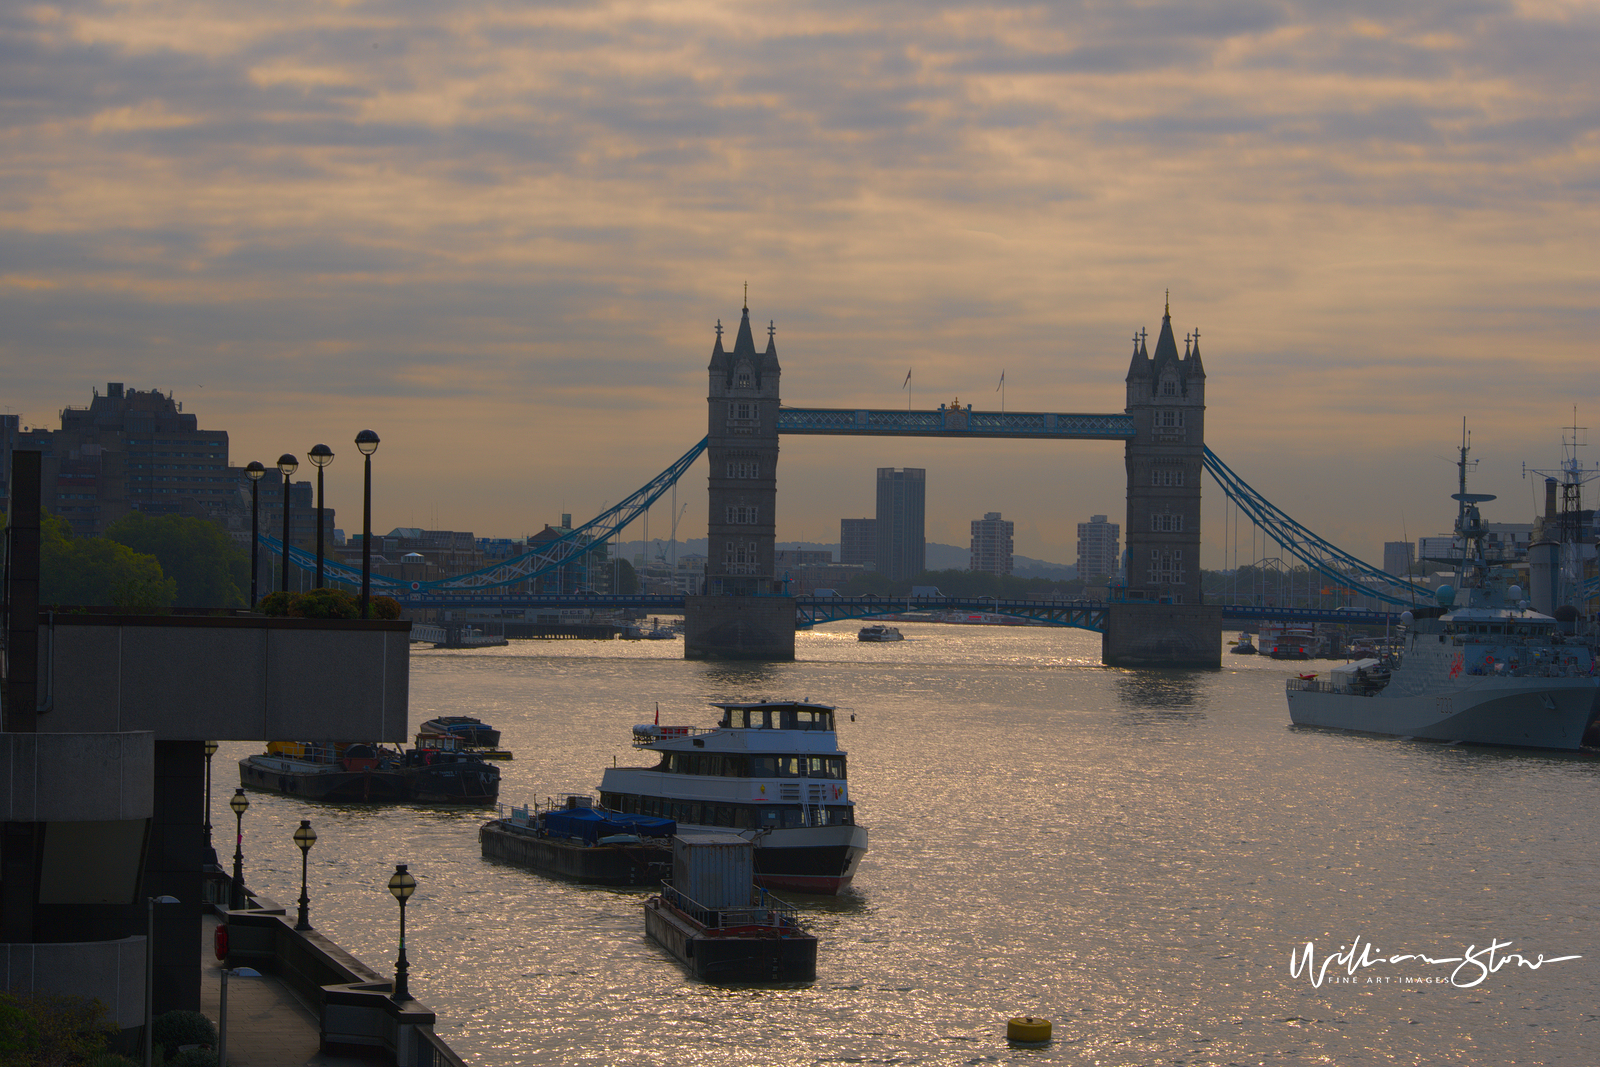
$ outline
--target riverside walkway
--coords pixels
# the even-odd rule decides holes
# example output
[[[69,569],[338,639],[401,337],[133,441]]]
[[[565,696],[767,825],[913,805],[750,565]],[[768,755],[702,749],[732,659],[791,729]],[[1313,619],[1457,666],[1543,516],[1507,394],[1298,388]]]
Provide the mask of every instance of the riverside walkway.
[[[233,1067],[373,1067],[373,1060],[321,1052],[317,1011],[300,1000],[290,988],[273,975],[263,972],[262,977],[250,979],[234,978],[229,981],[228,1058]],[[221,963],[213,951],[214,932],[221,920],[211,913],[202,918],[202,952],[201,1011],[214,1021],[219,1020]]]

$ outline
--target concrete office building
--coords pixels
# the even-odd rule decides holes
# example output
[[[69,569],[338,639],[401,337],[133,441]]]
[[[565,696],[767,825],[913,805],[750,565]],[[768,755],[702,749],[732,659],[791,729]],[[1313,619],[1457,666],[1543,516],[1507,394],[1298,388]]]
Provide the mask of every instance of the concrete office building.
[[[908,580],[925,571],[925,468],[877,468],[876,569],[895,581]]]
[[[1405,575],[1416,560],[1413,550],[1413,546],[1408,542],[1384,542],[1383,569],[1388,573],[1396,575]]]
[[[1009,575],[1013,567],[1014,523],[1002,519],[999,512],[985,513],[984,519],[971,521],[970,571]]]
[[[1107,515],[1092,515],[1089,522],[1077,524],[1077,576],[1088,583],[1116,574],[1120,567],[1121,555],[1119,548],[1120,524],[1107,522]]]

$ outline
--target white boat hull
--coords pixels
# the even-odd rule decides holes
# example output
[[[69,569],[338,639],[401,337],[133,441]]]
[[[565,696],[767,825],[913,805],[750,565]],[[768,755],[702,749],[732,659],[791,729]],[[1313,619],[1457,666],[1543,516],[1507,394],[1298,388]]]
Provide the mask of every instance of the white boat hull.
[[[1402,695],[1389,688],[1372,695],[1330,691],[1311,682],[1298,689],[1292,681],[1287,696],[1291,720],[1294,724],[1439,741],[1572,750],[1578,748],[1596,709],[1597,680],[1593,678],[1532,678],[1473,676],[1464,678],[1456,685],[1424,694]]]

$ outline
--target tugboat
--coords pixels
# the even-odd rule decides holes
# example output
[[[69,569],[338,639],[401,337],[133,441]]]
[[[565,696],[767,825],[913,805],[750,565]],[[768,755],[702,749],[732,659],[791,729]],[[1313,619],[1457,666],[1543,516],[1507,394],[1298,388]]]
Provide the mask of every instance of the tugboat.
[[[857,824],[846,773],[846,754],[838,748],[833,706],[802,701],[712,704],[723,712],[717,727],[708,730],[684,726],[663,726],[658,723],[633,727],[633,746],[659,755],[654,766],[605,769],[600,786],[600,805],[612,811],[674,819],[682,830],[730,832],[755,842],[754,879],[759,886],[808,893],[837,894],[850,884],[868,847],[868,830]]]
[[[865,642],[894,642],[904,640],[903,634],[897,628],[880,625],[872,625],[861,629],[858,633],[858,641]]]
[[[644,904],[646,934],[667,950],[695,978],[716,983],[812,982],[816,978],[817,938],[801,926],[796,909],[752,885],[754,847],[750,841],[728,833],[681,834],[673,839],[673,879]]]
[[[419,733],[453,736],[465,746],[479,748],[496,749],[500,742],[500,731],[475,718],[464,716],[438,716],[421,724]]]
[[[1230,654],[1245,655],[1254,655],[1258,653],[1258,649],[1253,643],[1251,633],[1241,633],[1239,639],[1230,650]]]
[[[671,874],[672,856],[668,841],[677,829],[673,820],[614,813],[593,806],[590,796],[568,795],[556,806],[544,811],[513,805],[509,817],[492,820],[479,829],[482,856],[529,867],[538,873],[584,883],[619,886],[651,885]]]

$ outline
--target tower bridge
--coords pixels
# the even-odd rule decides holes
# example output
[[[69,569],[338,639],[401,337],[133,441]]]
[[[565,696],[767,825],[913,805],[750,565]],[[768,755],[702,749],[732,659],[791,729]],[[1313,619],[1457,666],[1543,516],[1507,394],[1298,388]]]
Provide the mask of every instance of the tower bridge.
[[[756,348],[746,305],[731,349],[725,348],[720,320],[708,369],[708,549],[704,592],[685,598],[685,655],[690,658],[793,659],[796,602],[786,594],[775,567],[779,435],[901,436],[1123,441],[1127,484],[1128,593],[1100,615],[1106,664],[1220,666],[1220,609],[1204,604],[1200,590],[1200,489],[1204,467],[1205,378],[1196,330],[1179,355],[1168,306],[1152,356],[1144,333],[1137,334],[1126,378],[1126,409],[1120,413],[984,412],[952,405],[928,412],[784,407],[781,402],[781,370],[771,323],[764,350]]]
[[[776,571],[777,468],[780,436],[830,435],[1121,441],[1124,447],[1128,572],[1125,592],[1117,600],[1060,605],[1021,603],[998,613],[1101,631],[1103,662],[1120,666],[1219,666],[1221,622],[1269,618],[1309,621],[1319,613],[1290,607],[1254,608],[1206,604],[1200,591],[1201,473],[1209,474],[1244,515],[1288,553],[1331,584],[1398,607],[1431,599],[1430,591],[1372,566],[1321,539],[1253,489],[1204,445],[1205,383],[1197,330],[1189,334],[1180,355],[1167,306],[1152,355],[1144,331],[1135,336],[1125,381],[1125,411],[1118,413],[992,412],[954,405],[923,411],[786,407],[781,403],[780,368],[771,324],[764,350],[756,350],[746,306],[731,350],[724,347],[720,321],[710,361],[707,435],[652,480],[587,523],[482,570],[433,581],[407,581],[373,574],[372,587],[417,608],[641,607],[647,610],[684,610],[687,658],[793,659],[796,625],[883,613],[894,600],[793,598]],[[660,500],[705,452],[709,456],[706,584],[698,595],[659,597],[575,594],[560,580]],[[337,581],[360,585],[361,572],[329,561],[324,569]],[[1379,613],[1340,611],[1333,615],[1343,622],[1382,621]],[[317,565],[311,553],[291,546],[289,559],[306,570]],[[260,542],[275,554],[283,549],[277,539],[262,534]],[[558,582],[555,594],[540,591],[552,577]]]

